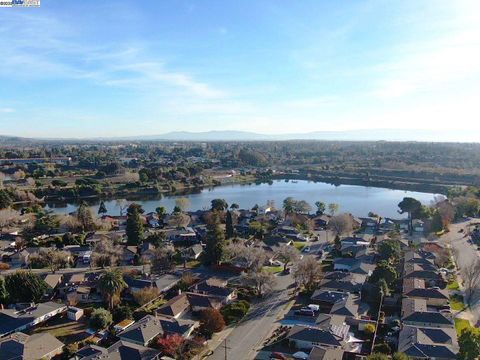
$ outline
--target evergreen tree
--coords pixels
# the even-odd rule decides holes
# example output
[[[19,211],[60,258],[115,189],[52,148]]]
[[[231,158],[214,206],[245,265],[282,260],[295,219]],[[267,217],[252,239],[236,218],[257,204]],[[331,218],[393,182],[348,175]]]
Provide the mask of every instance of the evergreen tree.
[[[78,208],[77,211],[77,219],[79,222],[82,229],[82,231],[90,231],[95,230],[95,222],[92,213],[90,209],[85,202],[82,202]]]
[[[144,239],[144,228],[142,219],[141,214],[144,212],[140,205],[136,204],[131,204],[127,210],[127,225],[126,227],[127,241],[129,245],[139,245]]]
[[[11,303],[24,302],[26,303],[31,302],[39,302],[47,290],[48,286],[39,276],[29,271],[18,271],[5,277],[5,284],[6,290],[9,295],[9,299]]]
[[[229,239],[233,237],[234,235],[234,231],[232,215],[230,211],[227,211],[226,216],[226,237]]]
[[[98,211],[98,214],[101,215],[106,214],[108,211],[103,200],[100,203]]]
[[[4,309],[3,308],[3,304],[4,306],[8,301],[8,294],[4,279],[2,278],[0,278],[0,308]]]
[[[207,226],[205,260],[208,265],[215,264],[219,264],[223,257],[225,249],[226,243],[225,238],[225,234],[220,224],[220,217],[217,212],[213,212],[208,225]]]

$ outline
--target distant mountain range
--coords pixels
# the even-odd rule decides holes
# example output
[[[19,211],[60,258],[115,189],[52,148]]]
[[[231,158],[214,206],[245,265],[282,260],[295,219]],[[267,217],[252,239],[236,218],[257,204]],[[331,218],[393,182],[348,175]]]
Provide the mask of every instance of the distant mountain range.
[[[156,135],[131,136],[117,137],[97,137],[77,139],[71,138],[57,138],[53,139],[39,138],[26,138],[14,136],[0,136],[0,144],[13,143],[25,143],[39,141],[66,141],[70,142],[87,141],[190,141],[274,141],[297,140],[318,140],[341,141],[416,141],[439,142],[480,142],[480,135],[474,132],[460,131],[441,131],[419,130],[393,129],[363,129],[361,130],[337,131],[319,131],[304,133],[278,134],[263,134],[245,131],[217,131],[195,132],[179,131]]]

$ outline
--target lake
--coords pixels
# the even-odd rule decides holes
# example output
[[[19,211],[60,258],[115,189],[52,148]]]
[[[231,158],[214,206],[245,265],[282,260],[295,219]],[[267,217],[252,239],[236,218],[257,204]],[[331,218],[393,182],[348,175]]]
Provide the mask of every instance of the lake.
[[[343,185],[337,186],[326,183],[300,180],[296,181],[275,180],[272,184],[234,184],[204,189],[196,193],[191,193],[187,195],[180,195],[164,196],[158,199],[147,199],[135,202],[141,204],[146,212],[155,211],[156,206],[164,206],[170,212],[175,205],[175,200],[180,197],[187,197],[190,202],[189,210],[209,209],[211,200],[218,198],[225,199],[229,204],[236,203],[242,208],[252,208],[255,204],[264,205],[272,199],[277,207],[281,207],[284,199],[290,196],[297,200],[305,200],[311,204],[313,210],[315,201],[322,201],[326,203],[337,203],[340,207],[339,212],[347,212],[359,216],[367,216],[370,210],[384,217],[402,218],[406,216],[397,213],[397,204],[405,197],[414,197],[426,205],[430,205],[437,194],[352,185]],[[67,214],[76,210],[77,205],[72,203],[66,204],[50,204],[45,207],[59,214]],[[119,215],[119,208],[115,200],[104,201],[110,215]],[[99,200],[92,204],[92,210],[97,213]]]

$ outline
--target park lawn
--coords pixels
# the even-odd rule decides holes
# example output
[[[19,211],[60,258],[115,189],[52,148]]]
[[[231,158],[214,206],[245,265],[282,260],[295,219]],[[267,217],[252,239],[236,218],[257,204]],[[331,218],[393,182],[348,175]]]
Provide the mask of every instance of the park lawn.
[[[264,266],[263,269],[264,270],[267,272],[274,273],[274,274],[283,271],[283,266]]]
[[[455,294],[450,296],[450,305],[451,309],[457,311],[461,311],[465,308],[463,296],[461,295]]]
[[[455,324],[455,328],[457,333],[457,336],[460,336],[463,330],[467,329],[472,327],[469,321],[465,319],[455,318],[454,320]]]

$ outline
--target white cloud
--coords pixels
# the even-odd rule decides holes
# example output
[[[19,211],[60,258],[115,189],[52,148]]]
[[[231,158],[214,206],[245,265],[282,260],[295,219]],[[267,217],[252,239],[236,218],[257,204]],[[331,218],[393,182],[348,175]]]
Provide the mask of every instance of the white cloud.
[[[12,108],[8,108],[7,107],[3,108],[0,108],[0,113],[14,113],[15,111],[16,110]]]

